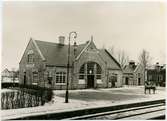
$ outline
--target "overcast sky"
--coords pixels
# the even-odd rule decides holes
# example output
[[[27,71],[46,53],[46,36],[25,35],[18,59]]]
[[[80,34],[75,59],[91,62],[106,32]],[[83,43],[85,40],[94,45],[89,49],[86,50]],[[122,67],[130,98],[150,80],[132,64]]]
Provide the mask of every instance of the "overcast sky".
[[[68,37],[69,32],[74,31],[78,32],[77,43],[83,43],[90,39],[92,34],[94,38],[94,41],[98,48],[104,47],[109,48],[114,46],[115,50],[124,50],[131,60],[138,61],[138,57],[142,49],[146,49],[150,54],[152,58],[152,63],[156,63],[158,61],[161,63],[165,63],[165,29],[166,25],[165,20],[165,7],[164,3],[156,2],[26,2],[4,2],[3,9],[3,20],[2,63],[2,69],[7,68],[19,68],[19,62],[31,36],[34,39],[45,41],[58,42],[58,36],[62,35]]]

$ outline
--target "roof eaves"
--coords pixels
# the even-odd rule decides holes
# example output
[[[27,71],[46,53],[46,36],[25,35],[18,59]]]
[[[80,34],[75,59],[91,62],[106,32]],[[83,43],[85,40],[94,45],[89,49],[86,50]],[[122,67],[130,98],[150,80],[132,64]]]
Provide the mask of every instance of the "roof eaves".
[[[113,59],[120,68],[122,70],[121,66],[115,58],[105,49],[104,49],[107,54]]]
[[[76,58],[75,60],[78,60],[82,54],[87,48],[90,44],[92,42],[90,41],[89,41],[86,46],[85,46],[81,52]]]
[[[141,64],[138,64],[134,71],[135,72],[136,72],[140,65]]]
[[[46,60],[41,52],[41,51],[38,46],[35,40],[32,39],[32,41],[34,44],[37,50],[41,57],[43,61]]]
[[[20,60],[19,63],[19,65],[22,60],[26,50],[27,50],[27,48],[32,40],[32,39],[31,37],[26,47]]]

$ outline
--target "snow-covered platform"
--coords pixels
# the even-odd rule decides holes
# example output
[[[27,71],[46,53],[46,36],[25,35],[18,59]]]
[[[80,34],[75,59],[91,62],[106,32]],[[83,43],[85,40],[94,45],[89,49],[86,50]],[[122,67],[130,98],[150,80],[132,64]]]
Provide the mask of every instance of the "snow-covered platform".
[[[64,112],[69,111],[82,109],[89,108],[102,107],[118,105],[127,104],[137,102],[150,101],[160,99],[165,99],[166,94],[165,92],[165,88],[161,87],[157,87],[157,90],[155,94],[144,94],[144,87],[142,86],[129,86],[128,87],[116,88],[98,89],[94,89],[74,90],[70,90],[69,93],[69,103],[64,103],[65,101],[64,97],[65,93],[65,90],[55,90],[54,93],[54,97],[52,101],[48,103],[43,106],[27,108],[18,109],[6,110],[1,110],[1,118],[2,120],[11,119],[29,116],[36,115],[38,115],[50,113]]]

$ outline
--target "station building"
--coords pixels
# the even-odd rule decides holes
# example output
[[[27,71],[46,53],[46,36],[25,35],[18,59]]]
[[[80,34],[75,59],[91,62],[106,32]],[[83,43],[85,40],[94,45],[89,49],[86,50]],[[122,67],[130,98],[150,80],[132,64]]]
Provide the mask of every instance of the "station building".
[[[65,39],[64,35],[59,37],[59,42],[57,43],[35,40],[31,38],[28,44],[20,61],[19,66],[20,73],[19,78],[21,84],[38,85],[44,87],[48,87],[54,89],[66,89],[67,73],[67,65],[68,49],[68,45],[65,44]],[[93,38],[90,40],[85,42],[85,43],[77,45],[75,44],[70,46],[70,66],[69,85],[69,89],[75,89],[96,88],[101,88],[122,87],[122,77],[123,73],[120,65],[112,55],[105,49],[98,49],[95,44]]]

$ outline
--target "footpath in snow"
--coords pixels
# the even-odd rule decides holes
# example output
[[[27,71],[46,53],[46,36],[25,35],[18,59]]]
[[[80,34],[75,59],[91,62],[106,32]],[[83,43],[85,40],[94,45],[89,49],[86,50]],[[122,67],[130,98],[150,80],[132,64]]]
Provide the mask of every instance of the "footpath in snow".
[[[65,95],[65,90],[55,90],[53,100],[48,103],[47,103],[43,106],[34,107],[17,109],[5,110],[1,110],[1,118],[2,120],[16,118],[28,116],[44,114],[51,113],[62,112],[80,109],[90,108],[97,107],[102,107],[118,105],[131,103],[138,102],[153,100],[161,99],[165,99],[166,94],[165,92],[165,88],[163,87],[158,87],[156,93],[154,94],[144,94],[144,87],[142,86],[130,86],[128,87],[116,88],[98,89],[94,89],[74,90],[70,90],[69,93],[69,103],[64,103],[65,101],[64,97]]]

